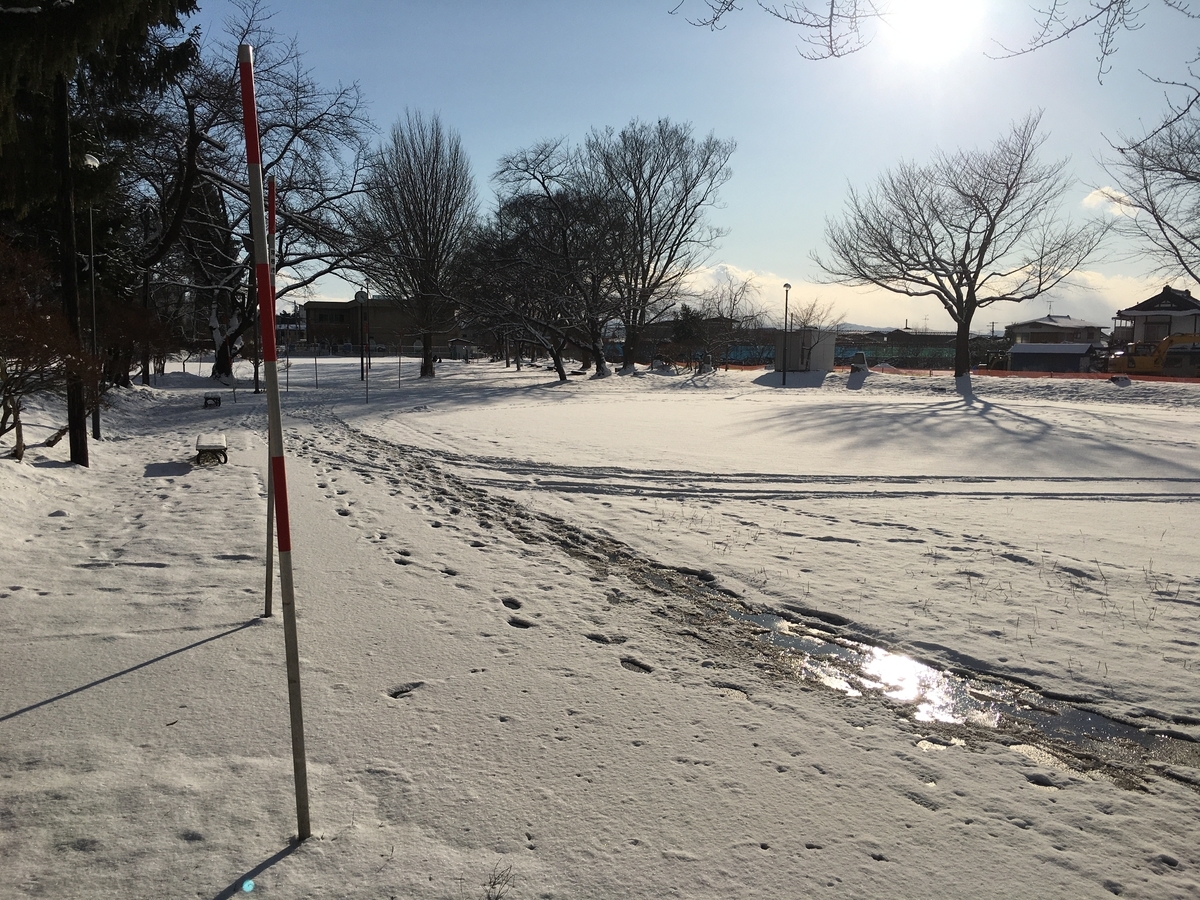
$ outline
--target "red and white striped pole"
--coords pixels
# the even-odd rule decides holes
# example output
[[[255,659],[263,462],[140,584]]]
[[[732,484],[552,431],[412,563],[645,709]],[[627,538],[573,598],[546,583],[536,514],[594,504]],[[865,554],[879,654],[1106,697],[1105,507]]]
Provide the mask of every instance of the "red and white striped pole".
[[[242,43],[238,51],[249,182],[249,196],[260,314],[264,325],[263,343],[268,405],[270,472],[276,498],[276,525],[278,536],[281,600],[284,629],[299,840],[303,841],[311,835],[301,696],[286,476],[284,461],[272,290],[263,193],[263,181],[253,74],[253,47]]]
[[[274,520],[275,512],[274,479],[271,469],[269,444],[267,491],[266,563],[265,582],[264,618],[269,618],[273,616],[272,600],[274,573]],[[268,180],[268,243],[271,278],[270,283],[272,297],[269,310],[274,313],[275,299],[274,295],[275,261],[275,219],[276,185],[275,179],[272,175]],[[260,336],[269,325],[262,320],[262,311],[260,307]]]

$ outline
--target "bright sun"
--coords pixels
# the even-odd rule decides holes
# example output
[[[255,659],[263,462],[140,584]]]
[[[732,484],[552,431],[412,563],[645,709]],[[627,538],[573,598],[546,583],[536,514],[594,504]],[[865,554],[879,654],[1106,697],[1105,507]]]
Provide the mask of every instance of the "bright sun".
[[[889,11],[879,31],[880,36],[891,48],[896,55],[909,63],[936,66],[957,57],[971,44],[978,33],[984,14],[984,0],[893,0],[888,7]]]

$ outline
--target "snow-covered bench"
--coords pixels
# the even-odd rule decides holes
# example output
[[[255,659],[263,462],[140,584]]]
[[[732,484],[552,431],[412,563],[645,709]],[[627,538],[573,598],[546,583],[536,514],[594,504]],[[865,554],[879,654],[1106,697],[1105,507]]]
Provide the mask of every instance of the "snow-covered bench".
[[[221,396],[217,393],[206,393],[204,396],[203,408],[215,407],[220,407],[221,403]]]
[[[199,435],[196,441],[197,459],[197,464],[203,464],[207,461],[223,464],[227,462],[227,443],[224,434],[211,433]]]

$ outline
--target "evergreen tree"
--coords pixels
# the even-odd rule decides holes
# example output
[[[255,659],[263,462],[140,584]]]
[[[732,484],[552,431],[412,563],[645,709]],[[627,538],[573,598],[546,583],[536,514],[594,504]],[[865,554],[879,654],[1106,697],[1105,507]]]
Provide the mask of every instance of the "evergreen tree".
[[[13,222],[46,211],[52,200],[57,209],[57,246],[63,309],[72,336],[79,341],[78,259],[75,234],[74,170],[83,156],[72,148],[71,87],[86,60],[92,73],[102,73],[107,103],[114,106],[119,98],[133,96],[185,63],[194,49],[180,44],[171,52],[146,52],[159,28],[180,29],[183,17],[196,9],[195,0],[80,0],[70,5],[50,0],[39,0],[18,6],[0,6],[0,208]],[[68,428],[72,462],[88,466],[83,376],[80,372],[67,372]]]

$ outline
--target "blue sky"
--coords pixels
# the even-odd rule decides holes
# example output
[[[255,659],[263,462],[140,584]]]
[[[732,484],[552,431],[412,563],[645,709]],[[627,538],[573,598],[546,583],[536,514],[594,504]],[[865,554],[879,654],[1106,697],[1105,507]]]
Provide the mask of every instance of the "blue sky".
[[[1200,27],[1151,0],[1140,31],[1120,36],[1120,48],[1102,84],[1097,81],[1096,41],[1090,32],[1017,59],[992,59],[997,39],[1019,46],[1034,30],[1034,12],[1023,0],[891,0],[895,17],[864,51],[847,58],[812,62],[800,57],[798,30],[763,13],[751,0],[718,32],[692,26],[684,17],[704,11],[700,0],[686,0],[677,15],[669,14],[677,0],[512,0],[502,3],[479,0],[344,0],[338,3],[281,0],[273,5],[275,30],[295,37],[316,77],[325,84],[358,81],[382,132],[408,107],[436,113],[462,136],[484,203],[491,197],[490,177],[501,155],[549,136],[581,140],[591,128],[665,116],[738,141],[731,179],[712,220],[729,231],[710,263],[756,277],[766,309],[782,308],[782,282],[793,284],[792,299],[831,299],[850,321],[883,326],[952,327],[938,302],[820,285],[809,252],[823,249],[824,217],[840,214],[848,184],[864,187],[902,159],[926,160],[935,148],[984,148],[1031,109],[1043,108],[1047,158],[1069,156],[1079,184],[1066,203],[1072,215],[1096,214],[1083,204],[1088,192],[1108,181],[1097,160],[1120,133],[1135,134],[1165,109],[1164,89],[1146,76],[1181,79],[1200,42]],[[1055,310],[1108,325],[1114,310],[1145,298],[1164,282],[1142,259],[1124,259],[1115,245],[1077,279],[1087,287],[1059,290],[1051,297]],[[1020,305],[1000,304],[979,312],[976,330],[1046,314],[1046,301]],[[231,13],[227,2],[204,1],[195,21],[207,28]],[[354,288],[330,279],[318,288],[323,295],[350,297]]]

